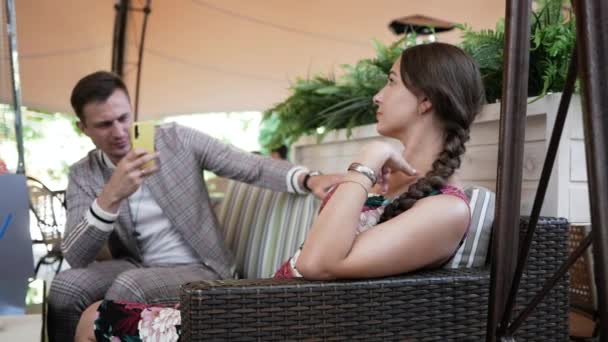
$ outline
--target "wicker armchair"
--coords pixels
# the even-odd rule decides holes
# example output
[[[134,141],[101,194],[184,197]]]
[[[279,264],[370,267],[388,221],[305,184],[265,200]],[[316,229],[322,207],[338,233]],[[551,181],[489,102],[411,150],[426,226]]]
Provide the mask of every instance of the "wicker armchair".
[[[182,336],[185,341],[230,340],[242,341],[327,340],[349,340],[480,341],[485,339],[490,276],[489,266],[475,269],[444,269],[418,272],[396,277],[369,280],[324,282],[318,281],[259,279],[208,281],[184,284],[181,297]],[[543,283],[567,256],[568,223],[564,219],[542,218],[539,223],[528,266],[520,288],[519,307],[528,302]],[[518,332],[517,337],[527,341],[563,341],[568,339],[568,279],[563,279]],[[257,193],[249,189],[242,192],[243,200],[230,198],[224,207],[236,208],[240,216],[261,216],[259,210],[249,210],[241,201],[265,202],[267,193]],[[264,265],[268,259],[277,258],[271,252],[254,250],[253,256],[243,258],[244,243],[234,243],[232,233],[227,232],[228,245],[236,246],[237,263],[248,265]],[[262,245],[265,237],[271,233],[253,231],[243,239],[254,246]],[[294,205],[275,198],[267,202],[281,210],[294,210]],[[264,250],[276,249],[285,244],[289,238],[273,238],[280,241],[274,248],[259,247]],[[270,217],[264,227],[281,226]],[[222,211],[219,216],[222,222],[227,219]],[[249,279],[253,276],[245,271],[241,273]],[[521,227],[525,229],[527,222],[524,217]],[[282,223],[294,220],[288,217]],[[269,273],[261,272],[264,277]]]

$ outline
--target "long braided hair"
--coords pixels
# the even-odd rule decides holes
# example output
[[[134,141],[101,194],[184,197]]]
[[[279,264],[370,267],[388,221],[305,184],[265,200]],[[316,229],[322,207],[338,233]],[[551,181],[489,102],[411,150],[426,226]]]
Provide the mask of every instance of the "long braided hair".
[[[444,137],[444,148],[438,155],[429,172],[410,186],[406,192],[395,199],[385,210],[381,217],[380,222],[388,220],[411,208],[418,200],[442,188],[450,176],[460,167],[461,157],[465,151],[465,144],[469,139],[469,127],[485,102],[484,90],[479,70],[475,61],[458,47],[443,43],[429,43],[408,48],[402,53],[400,67],[401,77],[404,84],[411,92],[418,96],[424,95],[431,103],[435,113],[443,124],[445,130]]]

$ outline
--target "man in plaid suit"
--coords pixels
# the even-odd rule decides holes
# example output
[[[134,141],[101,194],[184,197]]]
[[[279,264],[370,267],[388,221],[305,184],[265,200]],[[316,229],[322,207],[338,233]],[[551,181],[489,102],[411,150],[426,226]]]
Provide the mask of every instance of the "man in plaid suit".
[[[155,154],[130,148],[129,130],[132,124],[131,105],[126,87],[119,77],[111,73],[100,71],[81,78],[72,92],[71,103],[79,119],[78,126],[98,147],[70,168],[66,199],[68,208],[66,229],[62,247],[64,256],[73,268],[60,273],[52,282],[49,295],[49,336],[52,341],[72,341],[81,312],[88,306],[102,298],[150,303],[178,302],[180,284],[193,281],[235,277],[233,258],[223,241],[202,174],[202,170],[210,170],[222,176],[279,191],[306,193],[310,190],[320,197],[327,188],[338,180],[337,176],[310,176],[307,169],[283,161],[266,158],[239,150],[198,131],[174,124],[162,125],[155,130]],[[156,162],[154,166],[143,166],[153,158]]]

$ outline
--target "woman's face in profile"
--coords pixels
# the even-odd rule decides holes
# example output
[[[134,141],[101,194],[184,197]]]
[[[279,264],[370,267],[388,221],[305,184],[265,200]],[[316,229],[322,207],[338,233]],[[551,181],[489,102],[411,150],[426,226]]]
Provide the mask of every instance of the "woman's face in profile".
[[[415,119],[418,113],[418,106],[419,102],[418,97],[409,90],[404,84],[402,79],[400,70],[401,58],[399,58],[393,65],[389,73],[386,85],[373,97],[374,103],[378,106],[376,114],[377,124],[377,131],[382,135],[393,137],[399,136],[399,133],[407,127],[411,121]]]

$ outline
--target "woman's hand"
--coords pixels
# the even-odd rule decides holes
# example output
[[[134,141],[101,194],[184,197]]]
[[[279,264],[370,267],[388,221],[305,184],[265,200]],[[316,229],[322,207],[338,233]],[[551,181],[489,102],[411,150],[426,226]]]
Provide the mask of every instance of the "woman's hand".
[[[383,141],[375,141],[367,144],[363,147],[360,154],[355,161],[360,163],[374,170],[378,178],[378,184],[382,184],[386,185],[387,181],[387,177],[390,172],[403,172],[411,176],[417,175],[417,171],[404,159],[403,154],[404,149],[403,146],[391,144]]]

